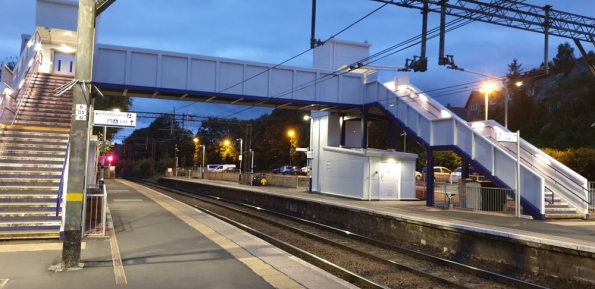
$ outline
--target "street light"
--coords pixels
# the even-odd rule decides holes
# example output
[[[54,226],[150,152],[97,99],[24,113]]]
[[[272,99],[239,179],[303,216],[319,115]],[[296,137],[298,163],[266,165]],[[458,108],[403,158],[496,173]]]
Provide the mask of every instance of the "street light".
[[[489,93],[491,93],[495,88],[495,84],[490,82],[486,83],[484,83],[483,87],[480,91],[485,93],[485,119],[487,122],[488,118],[488,110],[489,100],[488,102],[489,97]]]
[[[239,138],[241,139],[236,139],[240,141],[240,153],[239,157],[240,163],[239,180],[239,183],[241,183],[242,166],[243,147],[243,139]]]
[[[198,144],[199,140],[196,136],[195,138],[194,136],[193,141],[195,145],[195,151],[193,159],[194,161],[194,167],[198,166],[197,165],[198,157],[198,150],[199,146]]]
[[[289,153],[290,159],[289,166],[293,165],[292,164],[292,141],[294,134],[294,130],[290,130],[288,133],[288,134],[290,137],[290,146]]]

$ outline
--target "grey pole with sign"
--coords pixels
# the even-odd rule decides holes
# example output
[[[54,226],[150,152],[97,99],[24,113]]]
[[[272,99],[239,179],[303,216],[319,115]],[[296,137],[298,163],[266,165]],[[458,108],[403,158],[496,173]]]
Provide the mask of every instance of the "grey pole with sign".
[[[520,183],[521,179],[520,174],[520,167],[521,169],[520,162],[520,132],[518,129],[516,133],[508,132],[498,131],[496,135],[496,140],[500,142],[516,142],[517,146],[517,160],[516,177],[515,175],[516,180],[515,201],[515,216],[520,219],[521,216],[521,212],[520,208],[521,204],[521,194],[520,190],[521,188]]]

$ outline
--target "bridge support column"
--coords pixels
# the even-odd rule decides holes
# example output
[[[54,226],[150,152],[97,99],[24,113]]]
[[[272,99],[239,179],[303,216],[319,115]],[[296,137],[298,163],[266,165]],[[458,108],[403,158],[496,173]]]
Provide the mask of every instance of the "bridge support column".
[[[397,128],[394,122],[392,121],[390,121],[388,136],[388,150],[391,151],[395,151],[396,147],[396,132]]]
[[[363,109],[362,111],[361,126],[362,135],[361,142],[361,148],[363,149],[367,149],[368,147],[368,127],[367,123],[368,117],[368,113],[367,109]]]
[[[427,149],[427,154],[426,158],[427,160],[425,180],[426,186],[426,206],[431,207],[429,206],[434,206],[434,171],[433,166],[434,168],[433,150],[431,149]]]

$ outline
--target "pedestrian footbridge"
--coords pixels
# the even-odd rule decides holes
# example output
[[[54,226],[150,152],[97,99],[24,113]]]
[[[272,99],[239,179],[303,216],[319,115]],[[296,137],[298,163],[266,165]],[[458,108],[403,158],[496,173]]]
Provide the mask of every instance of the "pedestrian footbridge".
[[[408,77],[401,77],[387,83],[380,83],[367,74],[309,68],[300,68],[213,57],[98,44],[96,48],[93,82],[104,94],[125,96],[130,95],[157,98],[304,110],[346,114],[359,113],[383,114],[426,147],[428,151],[452,150],[477,169],[498,187],[516,189],[519,181],[523,212],[541,220],[555,214],[588,217],[588,181],[584,178],[524,140],[520,139],[520,152],[517,156],[517,144],[497,141],[496,134],[509,131],[493,120],[469,123],[460,118],[439,103],[410,84]],[[520,180],[517,180],[517,158],[520,163]],[[433,188],[430,176],[428,187]],[[427,166],[432,167],[430,158]],[[430,190],[428,198],[433,198]]]

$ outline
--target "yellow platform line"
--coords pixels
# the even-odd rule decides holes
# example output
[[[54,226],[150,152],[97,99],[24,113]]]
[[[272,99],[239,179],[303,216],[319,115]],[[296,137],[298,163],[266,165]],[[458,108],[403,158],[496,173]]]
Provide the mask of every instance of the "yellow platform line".
[[[62,242],[57,242],[53,243],[37,243],[15,244],[6,244],[0,245],[0,253],[15,252],[22,252],[41,251],[62,250],[63,246]],[[81,242],[81,249],[86,249],[86,242]]]
[[[198,231],[217,244],[228,252],[275,288],[284,289],[292,289],[305,288],[297,282],[260,259],[254,256],[234,242],[205,225],[187,213],[180,210],[170,204],[174,202],[172,199],[160,194],[154,190],[123,180],[116,180],[122,183],[137,190],[139,192],[152,200],[186,223],[190,226]]]
[[[70,132],[70,128],[63,128],[51,127],[33,126],[13,125],[0,125],[0,128],[10,130],[18,130],[16,129],[23,130],[41,131],[56,132],[61,132],[68,133]]]

